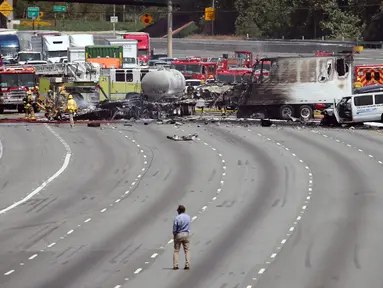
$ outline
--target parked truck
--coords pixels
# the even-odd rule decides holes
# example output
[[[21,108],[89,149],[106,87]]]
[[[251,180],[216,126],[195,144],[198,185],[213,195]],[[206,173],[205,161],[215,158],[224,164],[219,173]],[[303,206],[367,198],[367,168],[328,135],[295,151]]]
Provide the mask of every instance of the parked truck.
[[[75,34],[69,36],[70,43],[70,47],[84,48],[87,46],[95,45],[94,44],[94,36],[91,34]]]
[[[23,50],[32,50],[42,52],[43,41],[42,40],[42,36],[47,35],[52,35],[58,36],[62,34],[58,31],[44,30],[27,30],[23,31],[17,31],[17,35],[19,39],[20,43],[20,49]]]
[[[70,46],[67,51],[67,58],[69,63],[78,62],[84,62],[86,61],[85,56],[85,47],[94,45],[94,38],[92,34],[77,34],[73,35],[70,35]]]
[[[17,55],[15,62],[21,65],[27,64],[27,62],[34,61],[42,61],[43,59],[42,53],[33,51],[20,51]]]
[[[138,57],[140,64],[140,65],[144,66],[148,65],[148,61],[150,60],[150,37],[148,33],[144,32],[127,32],[129,33],[122,34],[120,38],[133,40],[137,40],[138,42]]]
[[[122,68],[134,68],[139,65],[138,64],[138,41],[136,40],[124,39],[105,39],[105,44],[108,45],[121,46],[123,49],[123,53]]]
[[[58,63],[62,57],[66,57],[67,55],[67,50],[69,47],[69,36],[67,35],[63,35],[59,36],[42,36],[43,42],[43,55],[45,55],[45,58],[48,62],[53,63]]]
[[[48,61],[50,63],[58,63],[62,57],[67,57],[67,50],[69,46],[69,36],[65,35],[58,35],[54,32],[50,32],[46,34],[42,33],[37,33],[36,36],[32,36],[31,41],[31,50],[42,53],[43,59]]]
[[[104,68],[121,68],[123,61],[123,50],[122,46],[97,45],[85,46],[85,58],[87,62],[98,63]]]
[[[0,53],[4,59],[14,59],[17,54],[20,50],[20,42],[18,36],[15,34],[0,34]]]

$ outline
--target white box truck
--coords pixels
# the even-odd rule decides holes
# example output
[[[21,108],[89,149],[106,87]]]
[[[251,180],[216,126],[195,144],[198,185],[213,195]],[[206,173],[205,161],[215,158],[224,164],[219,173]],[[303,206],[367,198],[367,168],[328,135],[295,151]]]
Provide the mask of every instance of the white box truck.
[[[63,35],[61,36],[43,36],[43,54],[45,55],[45,59],[49,62],[52,63],[58,63],[62,57],[66,57],[67,55],[67,50],[70,46],[69,37],[68,35]]]
[[[124,39],[105,39],[105,45],[109,45],[122,46],[123,48],[123,59],[122,68],[134,68],[138,66],[138,41],[136,40]]]
[[[71,47],[69,48],[68,49],[68,54],[67,52],[68,61],[69,63],[80,62],[85,62],[85,47]]]

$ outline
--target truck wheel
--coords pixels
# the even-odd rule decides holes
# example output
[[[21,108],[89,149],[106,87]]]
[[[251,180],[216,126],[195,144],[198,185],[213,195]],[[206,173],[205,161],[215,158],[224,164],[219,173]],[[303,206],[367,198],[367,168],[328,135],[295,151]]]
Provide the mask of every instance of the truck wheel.
[[[300,118],[305,121],[311,120],[313,116],[313,111],[312,107],[311,107],[307,105],[304,105],[300,106]]]
[[[0,114],[3,114],[4,112],[4,107],[0,107]]]
[[[293,116],[294,110],[292,106],[290,105],[284,105],[280,107],[280,118],[284,120],[290,120],[292,119],[288,116]]]

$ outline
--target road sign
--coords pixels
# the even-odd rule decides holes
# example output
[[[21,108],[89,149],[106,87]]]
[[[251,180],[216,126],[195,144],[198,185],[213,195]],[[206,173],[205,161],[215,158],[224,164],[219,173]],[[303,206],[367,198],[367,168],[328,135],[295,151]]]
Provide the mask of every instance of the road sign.
[[[37,18],[36,17],[35,21],[40,21],[43,16],[44,16],[44,12],[39,12],[39,14]]]
[[[110,18],[110,22],[113,23],[118,23],[118,16],[111,16]]]
[[[11,12],[13,11],[13,7],[6,1],[3,1],[1,5],[0,6],[0,13],[1,13],[6,17],[8,17]]]
[[[146,25],[150,25],[148,24],[152,23],[153,19],[151,15],[147,14],[143,15],[140,19],[140,21],[144,23]]]
[[[28,19],[29,18],[35,19],[39,17],[39,7],[28,7],[27,12]]]
[[[215,8],[211,7],[206,7],[205,10],[205,21],[214,21],[215,19]]]
[[[59,6],[55,5],[54,7],[53,5],[53,12],[56,13],[66,13],[67,11],[67,7],[65,6]]]

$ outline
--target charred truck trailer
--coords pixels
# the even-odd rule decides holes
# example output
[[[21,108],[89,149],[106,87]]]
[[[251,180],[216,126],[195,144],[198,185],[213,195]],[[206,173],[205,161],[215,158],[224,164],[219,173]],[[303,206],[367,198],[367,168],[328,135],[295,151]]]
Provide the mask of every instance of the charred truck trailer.
[[[340,99],[345,96],[352,94],[352,55],[342,56],[314,57],[282,57],[267,59],[261,59],[261,75],[258,81],[253,82],[248,85],[246,90],[239,99],[237,117],[240,118],[248,118],[258,114],[262,114],[261,118],[268,118],[290,120],[290,116],[300,118],[305,121],[313,118],[313,112],[317,106],[326,107],[331,105],[335,99]],[[269,77],[263,77],[262,62],[271,62],[271,68],[269,73]]]

